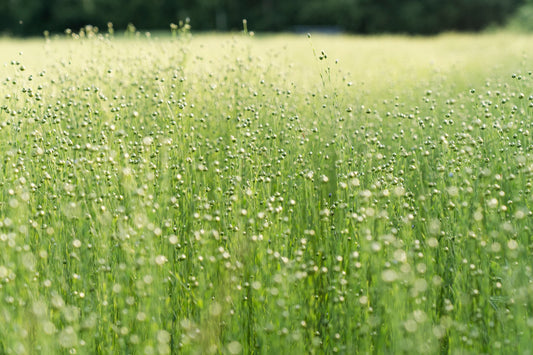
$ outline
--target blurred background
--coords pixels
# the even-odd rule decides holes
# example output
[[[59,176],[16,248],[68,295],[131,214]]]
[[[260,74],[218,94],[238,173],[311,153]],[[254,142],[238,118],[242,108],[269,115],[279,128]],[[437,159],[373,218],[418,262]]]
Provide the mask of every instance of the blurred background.
[[[112,22],[115,30],[126,29],[130,22],[139,30],[169,30],[169,25],[187,18],[191,19],[190,25],[194,31],[229,31],[242,29],[242,20],[246,17],[250,31],[286,31],[305,32],[312,31],[369,34],[383,33],[432,34],[447,31],[479,31],[488,28],[498,28],[503,26],[519,30],[533,30],[533,0],[302,0],[0,0],[0,35],[14,35],[18,36],[41,35],[46,30],[52,33],[60,33],[68,29],[76,31],[88,24],[107,30],[107,22]]]

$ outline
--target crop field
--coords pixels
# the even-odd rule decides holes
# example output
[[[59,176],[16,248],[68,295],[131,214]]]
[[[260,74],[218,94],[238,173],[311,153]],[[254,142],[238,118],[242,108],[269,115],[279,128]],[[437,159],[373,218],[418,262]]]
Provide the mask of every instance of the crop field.
[[[474,35],[447,34],[431,38],[392,36],[365,37],[310,35],[191,34],[180,28],[172,35],[127,34],[114,37],[88,28],[82,34],[26,40],[0,39],[0,354],[416,354],[532,354],[533,327],[533,37],[506,33]]]

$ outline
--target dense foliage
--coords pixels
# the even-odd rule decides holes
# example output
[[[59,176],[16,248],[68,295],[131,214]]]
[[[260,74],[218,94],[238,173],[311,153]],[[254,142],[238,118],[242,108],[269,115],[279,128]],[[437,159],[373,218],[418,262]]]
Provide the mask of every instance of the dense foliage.
[[[116,28],[126,28],[129,22],[143,29],[168,28],[169,24],[188,17],[192,19],[194,28],[200,30],[227,30],[242,28],[242,18],[247,18],[255,30],[275,31],[293,29],[297,26],[332,26],[336,29],[360,33],[398,32],[428,34],[451,30],[459,30],[476,31],[490,25],[503,23],[507,17],[513,13],[524,0],[456,0],[450,1],[428,0],[296,0],[292,1],[276,0],[203,0],[193,1],[159,0],[155,1],[135,0],[86,0],[82,1],[64,0],[13,0],[0,2],[0,31],[15,34],[40,34],[45,30],[61,32],[67,28],[77,30],[87,24],[103,27],[109,22],[113,22]]]
[[[101,35],[89,28],[70,37],[0,42],[0,257],[0,354],[449,354],[528,353],[533,337],[533,135],[533,85],[531,36],[488,35],[478,36],[450,35],[433,38],[386,38],[277,36],[256,38],[240,35],[199,35],[191,38],[183,27],[173,37]]]

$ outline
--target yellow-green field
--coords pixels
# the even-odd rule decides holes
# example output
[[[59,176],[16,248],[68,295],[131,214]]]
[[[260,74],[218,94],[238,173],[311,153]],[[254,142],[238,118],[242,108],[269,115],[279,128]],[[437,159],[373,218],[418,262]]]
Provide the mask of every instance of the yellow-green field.
[[[500,33],[477,35],[448,34],[435,37],[268,36],[226,35],[127,36],[116,38],[89,32],[82,37],[23,40],[0,39],[0,350],[0,354],[68,353],[89,354],[224,354],[421,353],[464,354],[497,353],[529,354],[533,337],[533,198],[530,191],[533,183],[533,49],[531,36]]]

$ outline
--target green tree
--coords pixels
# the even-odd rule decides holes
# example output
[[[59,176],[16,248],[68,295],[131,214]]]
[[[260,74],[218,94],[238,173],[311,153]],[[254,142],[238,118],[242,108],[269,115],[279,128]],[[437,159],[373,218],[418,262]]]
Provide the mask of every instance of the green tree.
[[[451,0],[447,1],[433,0],[250,0],[113,0],[3,0],[0,4],[0,31],[18,34],[40,34],[44,30],[60,32],[67,28],[77,30],[87,24],[105,26],[107,22],[113,22],[116,29],[125,28],[130,21],[139,29],[168,29],[169,24],[190,16],[193,28],[197,30],[242,30],[242,19],[247,19],[251,29],[266,31],[291,30],[296,25],[319,26],[338,26],[346,31],[360,33],[413,33],[430,34],[445,31],[477,31],[494,24],[503,24],[526,0]]]
[[[515,30],[526,31],[533,31],[533,0],[527,0],[522,6],[518,8],[508,22],[508,27]]]

